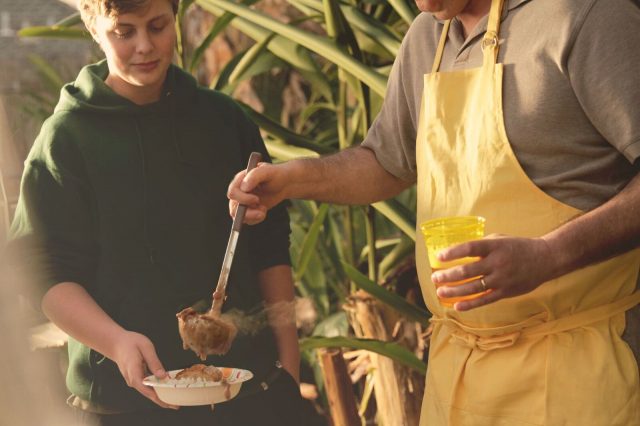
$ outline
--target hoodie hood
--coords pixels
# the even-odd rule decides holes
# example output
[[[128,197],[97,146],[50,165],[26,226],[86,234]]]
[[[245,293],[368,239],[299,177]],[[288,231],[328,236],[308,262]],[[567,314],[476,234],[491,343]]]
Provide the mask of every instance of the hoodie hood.
[[[160,99],[155,102],[144,105],[138,105],[114,92],[105,82],[109,72],[106,59],[97,63],[86,66],[82,69],[74,82],[66,84],[62,89],[60,99],[54,111],[81,111],[94,112],[102,114],[119,114],[132,115],[156,113],[170,107],[174,112],[179,103],[187,102],[195,96],[197,85],[194,78],[174,65],[169,67]]]

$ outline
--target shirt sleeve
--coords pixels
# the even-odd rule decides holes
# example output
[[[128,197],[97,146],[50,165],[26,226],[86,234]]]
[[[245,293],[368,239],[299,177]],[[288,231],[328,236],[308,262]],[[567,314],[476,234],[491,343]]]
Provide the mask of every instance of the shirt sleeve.
[[[52,286],[62,282],[73,282],[81,285],[90,291],[94,279],[98,254],[93,217],[91,211],[89,186],[80,166],[79,154],[63,144],[49,143],[39,136],[26,162],[21,184],[21,191],[11,230],[11,239],[9,245],[10,257],[14,266],[19,273],[25,274],[34,281],[32,298],[37,308],[41,299]]]
[[[640,156],[640,47],[640,8],[631,0],[621,0],[613,2],[600,0],[594,2],[584,20],[575,30],[575,41],[568,56],[567,65],[570,80],[581,106],[592,123],[602,135],[633,164]]]
[[[415,182],[417,177],[415,153],[415,146],[417,130],[417,115],[414,109],[415,97],[423,95],[421,89],[418,93],[414,90],[410,76],[410,66],[411,59],[408,55],[409,49],[408,45],[412,41],[412,33],[411,28],[404,39],[397,57],[394,63],[388,80],[384,102],[380,112],[374,121],[361,145],[373,151],[382,167],[394,176],[409,182]]]

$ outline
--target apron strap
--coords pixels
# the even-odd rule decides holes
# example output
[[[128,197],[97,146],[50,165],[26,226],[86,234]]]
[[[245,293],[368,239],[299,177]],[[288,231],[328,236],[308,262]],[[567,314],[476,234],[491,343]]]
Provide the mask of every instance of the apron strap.
[[[499,49],[499,40],[498,38],[504,1],[505,0],[493,0],[491,6],[488,19],[487,30],[483,38],[481,45],[484,55],[483,62],[485,66],[496,63]]]
[[[443,54],[444,48],[448,34],[449,28],[450,28],[451,20],[447,20],[444,24],[443,30],[442,31],[437,49],[432,68],[432,73],[438,72],[441,61]]]
[[[445,326],[451,334],[450,342],[486,351],[500,349],[514,345],[519,339],[528,338],[538,338],[575,329],[606,320],[618,314],[623,313],[640,303],[640,290],[630,295],[611,303],[593,308],[549,321],[545,321],[546,312],[539,313],[519,323],[495,328],[480,328],[470,327],[450,318],[432,317],[431,322]]]
[[[493,0],[491,6],[488,19],[487,30],[482,40],[481,45],[484,55],[483,61],[484,65],[495,64],[497,60],[499,45],[498,37],[501,20],[503,5],[504,7],[504,0]],[[451,20],[446,20],[439,41],[431,72],[432,73],[438,72],[441,62],[451,22]]]

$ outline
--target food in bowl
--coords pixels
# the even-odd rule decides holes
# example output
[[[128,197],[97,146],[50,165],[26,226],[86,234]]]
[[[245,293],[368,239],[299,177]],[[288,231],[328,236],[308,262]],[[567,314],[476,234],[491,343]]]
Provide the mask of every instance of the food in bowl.
[[[211,405],[233,399],[239,392],[243,382],[251,379],[253,375],[250,371],[236,368],[207,366],[202,364],[197,364],[186,369],[169,371],[167,378],[159,379],[152,375],[145,378],[143,384],[154,388],[160,400],[168,404],[184,406]],[[212,380],[217,377],[220,380]]]

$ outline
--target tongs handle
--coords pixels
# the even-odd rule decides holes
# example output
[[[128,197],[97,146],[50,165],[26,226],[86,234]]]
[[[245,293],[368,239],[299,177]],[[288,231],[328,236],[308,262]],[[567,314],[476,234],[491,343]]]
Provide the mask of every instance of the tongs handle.
[[[247,206],[242,204],[238,206],[235,214],[233,222],[232,229],[234,231],[240,232],[244,219],[247,207]],[[252,152],[250,155],[246,171],[248,173],[257,166],[258,162],[262,159],[262,155],[258,152]]]
[[[247,207],[246,205],[239,205],[234,216],[230,237],[227,246],[224,257],[221,271],[215,291],[213,294],[213,299],[211,309],[211,313],[216,316],[220,314],[225,297],[226,288],[235,250]],[[261,154],[257,152],[252,152],[249,158],[248,165],[246,171],[247,173],[256,167],[258,163],[262,158]]]

